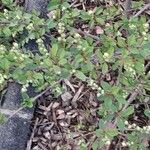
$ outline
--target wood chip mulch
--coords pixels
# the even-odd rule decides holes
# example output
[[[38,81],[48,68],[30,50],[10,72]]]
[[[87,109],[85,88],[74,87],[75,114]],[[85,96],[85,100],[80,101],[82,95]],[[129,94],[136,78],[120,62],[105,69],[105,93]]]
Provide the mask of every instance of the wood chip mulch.
[[[65,80],[63,86],[65,87],[65,91],[60,97],[56,99],[49,91],[42,97],[38,100],[37,108],[35,113],[35,117],[33,121],[32,135],[28,143],[27,150],[50,150],[59,149],[62,147],[67,150],[80,150],[79,146],[82,142],[86,143],[88,149],[91,149],[92,144],[95,140],[95,136],[93,133],[96,129],[99,118],[98,114],[96,113],[98,109],[99,103],[94,92],[87,86],[81,82],[72,82],[71,84],[69,80]]]

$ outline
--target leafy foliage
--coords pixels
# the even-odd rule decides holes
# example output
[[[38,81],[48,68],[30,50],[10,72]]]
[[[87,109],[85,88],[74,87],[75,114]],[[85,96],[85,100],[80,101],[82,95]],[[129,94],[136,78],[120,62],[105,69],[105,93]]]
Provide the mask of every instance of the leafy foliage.
[[[36,12],[32,14],[25,13],[22,8],[10,4],[10,1],[3,1],[4,5],[8,5],[9,10],[5,9],[0,14],[1,21],[0,22],[0,61],[0,90],[2,91],[6,86],[8,81],[16,81],[22,85],[22,95],[24,99],[23,105],[32,107],[32,102],[26,93],[27,88],[30,84],[40,91],[44,89],[49,85],[54,85],[53,92],[58,96],[63,92],[63,88],[59,85],[58,81],[62,80],[71,76],[76,77],[84,82],[93,89],[93,91],[97,93],[97,97],[101,104],[98,113],[101,117],[99,124],[99,128],[96,130],[96,134],[101,142],[94,141],[93,149],[97,149],[98,146],[102,147],[106,142],[110,141],[121,133],[125,133],[128,141],[122,145],[125,146],[129,146],[134,150],[145,145],[140,144],[143,136],[149,134],[149,126],[144,130],[138,126],[132,126],[128,129],[134,129],[133,132],[127,132],[128,128],[125,122],[131,115],[135,113],[135,106],[133,105],[128,106],[128,97],[136,88],[140,86],[138,99],[138,103],[143,103],[147,104],[144,99],[149,99],[146,93],[149,86],[149,73],[145,75],[144,64],[145,58],[149,55],[150,39],[150,35],[148,31],[149,26],[145,16],[129,19],[120,15],[121,11],[117,6],[112,6],[105,8],[97,7],[93,10],[88,11],[82,10],[76,8],[72,9],[69,3],[56,0],[52,0],[49,4],[48,10],[51,12],[47,20],[41,19]],[[80,29],[76,29],[77,19],[87,25],[89,29],[94,30],[96,26],[100,26],[96,36],[86,33],[80,31]],[[39,52],[35,55],[30,51],[24,48],[24,44],[33,39],[35,39],[38,46]],[[111,83],[107,80],[99,80],[100,75],[106,76],[110,71],[117,73],[114,83]],[[50,31],[55,32],[51,36],[51,48],[49,49],[45,46],[44,39]],[[115,122],[115,126],[112,128],[105,128],[107,122]],[[143,113],[149,118],[149,107]],[[85,144],[81,141],[81,149],[85,149]],[[114,20],[115,16],[120,16],[117,22]],[[122,29],[126,32],[124,34],[121,29]]]

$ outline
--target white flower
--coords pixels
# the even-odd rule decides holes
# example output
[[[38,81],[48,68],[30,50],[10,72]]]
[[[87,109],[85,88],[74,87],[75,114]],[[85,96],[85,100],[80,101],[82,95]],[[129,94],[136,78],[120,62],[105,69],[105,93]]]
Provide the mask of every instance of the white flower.
[[[97,93],[97,97],[100,97],[101,95],[101,93]]]
[[[26,92],[27,90],[27,88],[23,86],[21,90],[22,92]]]
[[[139,132],[141,129],[138,125],[136,128]]]
[[[7,75],[3,75],[3,78],[6,79],[7,79]]]
[[[43,42],[41,38],[40,38],[36,41],[38,43],[42,43]]]
[[[45,62],[40,62],[40,65],[43,65],[44,63]]]
[[[16,56],[12,57],[15,59],[13,60],[17,60],[17,57]]]
[[[108,23],[107,22],[105,26],[107,27],[110,27],[110,24]]]
[[[131,145],[129,142],[125,143],[129,146]]]
[[[136,27],[136,26],[132,24],[128,26],[132,29],[135,29]]]
[[[86,48],[82,48],[82,51],[86,51]]]
[[[147,32],[142,32],[142,36],[143,34],[145,37],[146,33]]]
[[[89,10],[88,13],[90,15],[94,13],[92,10]]]
[[[131,125],[134,127],[136,127],[136,124],[134,123]]]
[[[103,56],[103,58],[106,60],[104,61],[109,61],[110,57],[110,55],[109,54],[105,52]]]
[[[13,46],[17,48],[18,47],[18,43],[14,42],[13,45]]]
[[[150,131],[150,126],[147,126],[147,130]]]
[[[82,37],[77,33],[75,33],[74,37],[77,38]]]
[[[123,123],[125,123],[125,125],[129,125],[128,121],[127,120]]]
[[[65,33],[62,33],[61,36],[63,38],[67,37],[66,36]]]
[[[101,94],[103,95],[104,94],[104,90],[101,90]]]
[[[145,28],[149,28],[149,24],[147,23],[145,23],[144,26]]]
[[[119,30],[117,33],[117,36],[121,36],[122,35]]]
[[[82,46],[80,45],[77,46],[78,49],[82,49]]]
[[[62,8],[62,12],[63,11],[67,8],[63,6]]]
[[[135,142],[131,142],[131,145],[135,144],[133,143]]]
[[[76,70],[74,69],[70,72],[72,72],[72,74],[76,72]]]
[[[132,125],[128,125],[128,129],[131,129],[132,127]]]
[[[122,144],[123,147],[126,147],[127,146],[126,142],[123,141]]]
[[[58,37],[58,41],[62,41],[62,38],[60,37]]]
[[[58,33],[61,34],[65,31],[61,29],[58,29]]]
[[[149,39],[146,37],[144,37],[144,40],[147,41]]]
[[[110,145],[112,143],[109,141],[110,140],[106,141],[106,145]]]
[[[54,19],[56,19],[56,16],[54,15],[51,17]]]
[[[18,19],[21,19],[19,15],[16,15],[17,20]]]
[[[60,27],[64,26],[64,24],[62,23],[58,23],[59,28]]]

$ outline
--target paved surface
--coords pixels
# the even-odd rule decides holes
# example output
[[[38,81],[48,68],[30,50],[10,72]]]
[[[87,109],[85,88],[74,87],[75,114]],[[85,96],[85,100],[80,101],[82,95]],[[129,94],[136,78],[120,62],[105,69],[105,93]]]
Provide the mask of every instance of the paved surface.
[[[1,113],[6,117],[6,121],[5,123],[0,125],[0,150],[25,150],[26,144],[30,134],[30,128],[29,130],[31,120],[33,115],[34,109],[35,108],[22,110],[17,113],[13,117],[12,114],[21,107],[21,97],[20,93],[21,87],[19,84],[15,83],[9,83],[8,87],[7,92],[4,98],[4,103],[2,107],[0,109],[0,113]],[[30,97],[32,95],[33,97],[33,92],[31,92],[33,90],[30,90]],[[12,116],[11,118],[9,119],[10,116]]]

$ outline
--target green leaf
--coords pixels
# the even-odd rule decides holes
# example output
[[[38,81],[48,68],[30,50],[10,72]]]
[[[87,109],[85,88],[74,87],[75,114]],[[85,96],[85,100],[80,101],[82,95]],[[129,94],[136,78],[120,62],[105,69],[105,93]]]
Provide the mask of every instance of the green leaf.
[[[112,98],[108,96],[104,98],[104,105],[107,110],[110,110],[112,105]]]
[[[102,64],[102,73],[105,74],[108,72],[108,67],[107,63],[103,63],[105,64]]]
[[[11,64],[11,63],[7,58],[3,58],[2,60],[1,58],[0,68],[5,69],[3,70],[8,70]]]
[[[52,58],[56,58],[58,49],[58,44],[53,44],[51,50],[51,54]]]
[[[48,5],[48,10],[50,11],[55,9],[59,7],[61,0],[51,0]]]
[[[9,5],[13,3],[13,0],[2,0],[2,3],[6,5]]]
[[[56,24],[52,19],[48,19],[47,22],[47,27],[50,29],[54,28],[56,25]]]
[[[121,131],[122,130],[123,130],[125,126],[124,121],[122,119],[118,118],[117,121],[117,125]]]
[[[107,131],[106,129],[106,134],[109,138],[113,138],[113,137],[118,135],[118,130],[116,129],[108,129]]]
[[[102,88],[106,91],[110,90],[111,87],[107,82],[103,81],[101,83]]]
[[[145,111],[144,109],[144,114],[148,117],[150,117],[150,109],[146,109]]]
[[[84,75],[85,74],[80,71],[77,71],[75,74],[77,78],[81,79],[82,81],[86,81],[87,77]]]
[[[3,29],[3,32],[7,38],[8,37],[11,36],[11,29],[10,31],[9,27],[7,27]]]
[[[150,52],[150,42],[149,42],[145,44],[144,44],[143,48],[140,50],[140,54],[144,57],[148,56]]]
[[[127,117],[132,114],[134,113],[134,107],[132,106],[130,106],[120,114],[124,117]]]

